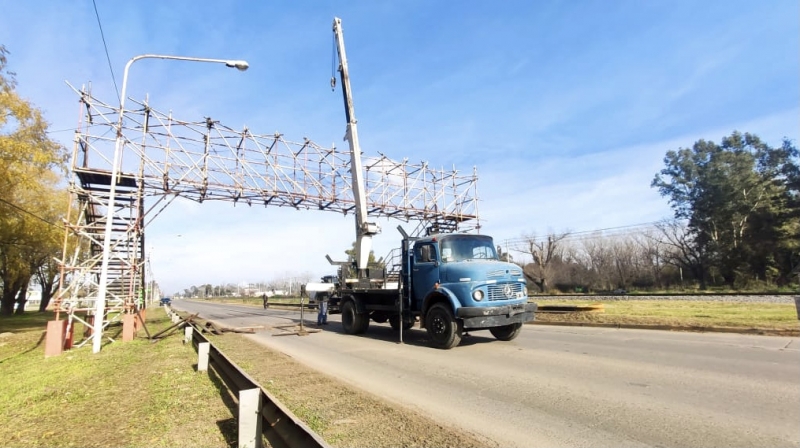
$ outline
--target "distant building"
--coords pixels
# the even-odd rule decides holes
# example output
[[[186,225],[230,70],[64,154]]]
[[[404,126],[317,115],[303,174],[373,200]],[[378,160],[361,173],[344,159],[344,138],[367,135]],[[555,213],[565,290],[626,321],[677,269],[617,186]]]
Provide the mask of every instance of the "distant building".
[[[38,310],[41,303],[41,290],[29,290],[27,293],[27,300],[25,304],[25,311],[34,311]]]

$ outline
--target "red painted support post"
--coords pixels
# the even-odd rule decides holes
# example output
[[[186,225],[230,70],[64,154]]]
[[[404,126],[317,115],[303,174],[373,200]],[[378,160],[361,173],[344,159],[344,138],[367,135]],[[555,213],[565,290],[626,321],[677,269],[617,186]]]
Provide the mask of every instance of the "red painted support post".
[[[84,337],[87,338],[92,337],[93,333],[94,319],[94,315],[92,314],[87,314],[85,320],[87,325],[85,326],[84,333]]]
[[[53,321],[48,321],[47,325],[45,347],[45,357],[57,356],[63,353],[66,332],[67,320],[55,320]]]
[[[136,315],[127,313],[123,315],[123,333],[122,338],[123,342],[128,342],[133,340],[135,336],[136,330],[135,326],[135,321]]]

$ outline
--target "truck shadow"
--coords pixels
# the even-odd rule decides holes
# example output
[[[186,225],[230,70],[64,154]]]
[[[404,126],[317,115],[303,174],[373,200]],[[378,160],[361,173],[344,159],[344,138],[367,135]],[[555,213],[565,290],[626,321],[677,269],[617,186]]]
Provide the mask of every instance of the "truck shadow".
[[[361,337],[393,343],[399,343],[399,333],[391,328],[390,324],[379,324],[372,321],[367,331],[361,335],[355,335],[351,337]],[[403,331],[403,343],[407,345],[426,347],[430,347],[426,330],[416,327]],[[459,347],[468,346],[485,343],[494,342],[497,340],[487,331],[480,331],[476,332],[465,332]],[[339,322],[331,322],[326,326],[318,327],[312,324],[311,328],[321,328],[325,331],[329,331],[345,335],[346,334]]]
[[[391,328],[388,323],[377,323],[372,320],[366,333],[359,335],[347,335],[339,321],[329,320],[328,325],[316,326],[316,314],[306,313],[302,321],[305,328],[340,334],[352,337],[362,337],[392,343],[399,343],[399,333]],[[403,331],[403,343],[408,345],[424,347],[429,347],[429,343],[426,330],[420,329],[417,324],[411,329]],[[475,332],[464,332],[459,347],[469,346],[497,341],[486,329]],[[285,319],[288,324],[300,325],[301,320],[299,315],[291,312],[281,313],[271,312],[269,317]],[[279,328],[281,325],[273,325],[273,328]]]

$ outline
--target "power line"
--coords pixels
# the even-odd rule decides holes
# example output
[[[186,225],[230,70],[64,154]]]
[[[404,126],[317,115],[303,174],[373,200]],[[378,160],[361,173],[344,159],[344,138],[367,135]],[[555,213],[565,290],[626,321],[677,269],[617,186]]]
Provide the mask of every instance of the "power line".
[[[0,202],[4,203],[10,206],[15,209],[31,216],[47,224],[58,228],[63,230],[65,227],[56,223],[51,222],[41,217],[10,202],[4,199],[0,198]]]
[[[74,128],[66,128],[68,129],[50,130],[49,130],[44,133],[48,134],[52,134],[66,132],[73,132],[73,133],[77,130]],[[84,125],[87,129],[94,126],[105,126],[105,124],[103,123],[93,123],[95,124],[90,124]]]
[[[573,232],[562,232],[562,234],[566,234],[565,240],[572,240],[592,237],[593,235],[612,231],[612,234],[617,234],[624,230],[629,230],[638,228],[653,227],[661,221],[653,221],[651,222],[643,223],[597,229]],[[504,240],[505,243],[510,244],[517,244],[527,242],[531,239],[530,238],[523,237]],[[549,236],[546,234],[532,239],[535,241],[543,241]]]
[[[100,19],[95,0],[92,0],[98,24],[108,63],[116,93],[119,101],[121,102],[121,100],[119,92],[110,59],[108,49],[104,35]]]

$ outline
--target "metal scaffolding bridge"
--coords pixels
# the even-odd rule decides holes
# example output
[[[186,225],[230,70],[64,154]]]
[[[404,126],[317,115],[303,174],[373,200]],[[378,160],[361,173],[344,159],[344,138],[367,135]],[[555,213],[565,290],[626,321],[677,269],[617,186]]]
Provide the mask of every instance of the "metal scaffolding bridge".
[[[310,140],[292,141],[279,134],[257,134],[246,128],[236,130],[209,118],[193,121],[183,121],[153,108],[148,103],[131,100],[135,106],[124,111],[96,99],[87,91],[74,89],[80,96],[82,117],[75,135],[72,157],[70,190],[73,207],[67,223],[60,289],[55,300],[57,309],[67,312],[70,318],[82,320],[95,309],[100,284],[102,259],[107,256],[106,311],[104,322],[113,322],[120,314],[136,312],[146,299],[144,267],[145,255],[145,228],[166,206],[179,197],[199,202],[214,201],[348,213],[353,212],[355,205],[351,183],[349,150],[321,146]],[[463,174],[456,170],[433,169],[426,163],[397,162],[380,153],[363,160],[369,216],[417,222],[415,234],[479,229],[476,170]],[[122,156],[115,171],[113,164],[118,130],[122,144]],[[103,251],[108,218],[111,222],[111,250]],[[116,171],[115,193],[111,195],[112,175]],[[118,120],[123,111],[125,120]]]

